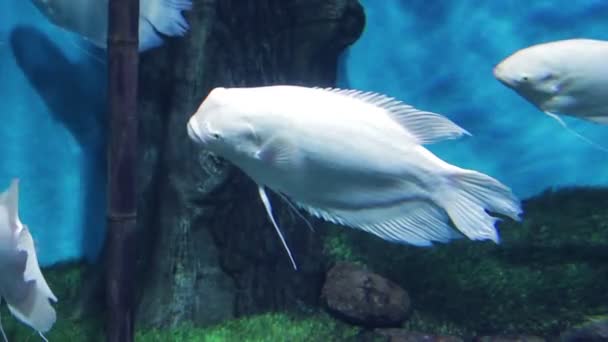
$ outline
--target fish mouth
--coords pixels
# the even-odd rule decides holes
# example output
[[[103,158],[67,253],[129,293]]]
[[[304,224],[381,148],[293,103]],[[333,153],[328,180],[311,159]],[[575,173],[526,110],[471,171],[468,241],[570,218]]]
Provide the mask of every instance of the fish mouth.
[[[194,121],[192,117],[188,122],[187,125],[187,132],[190,139],[199,144],[205,144],[205,140],[203,139],[203,135],[200,134],[197,129],[197,126]]]
[[[505,74],[504,67],[502,63],[498,63],[493,69],[493,74],[496,79],[503,84],[508,87],[515,87],[517,83],[516,80],[506,76]]]

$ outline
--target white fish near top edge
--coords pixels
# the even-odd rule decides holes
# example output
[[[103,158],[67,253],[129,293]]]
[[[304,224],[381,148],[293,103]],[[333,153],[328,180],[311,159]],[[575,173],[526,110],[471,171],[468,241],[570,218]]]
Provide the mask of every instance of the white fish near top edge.
[[[33,239],[26,225],[21,222],[18,213],[18,187],[19,183],[18,179],[13,179],[8,190],[0,194],[0,295],[6,302],[11,313],[22,322],[31,327],[41,334],[50,330],[56,321],[56,313],[49,300],[56,303],[57,299],[49,287],[39,267]]]
[[[274,219],[266,190],[271,189],[310,214],[327,221],[363,230],[389,241],[426,247],[435,242],[446,242],[464,236],[476,240],[499,240],[494,224],[498,219],[488,214],[486,210],[520,220],[520,203],[509,188],[485,174],[456,167],[443,161],[421,145],[459,137],[469,133],[448,119],[438,114],[418,110],[392,98],[371,92],[280,85],[254,88],[214,88],[187,123],[188,136],[196,143],[233,163],[255,181],[269,217],[282,240],[295,268],[295,263]]]
[[[588,39],[568,39],[534,45],[520,50],[512,54],[496,65],[493,71],[494,76],[502,83],[514,91],[548,115],[559,121],[562,126],[568,128],[559,115],[566,115],[604,125],[608,125],[608,97],[605,92],[608,87],[608,41]],[[580,138],[601,149],[607,149],[592,142],[574,131],[569,130]]]
[[[108,0],[32,0],[35,6],[54,24],[67,30],[80,35],[98,47],[106,49],[107,43],[108,15]],[[139,34],[139,52],[145,51],[163,45],[163,36],[184,36],[190,27],[182,15],[182,11],[190,10],[192,6],[192,0],[140,0]]]

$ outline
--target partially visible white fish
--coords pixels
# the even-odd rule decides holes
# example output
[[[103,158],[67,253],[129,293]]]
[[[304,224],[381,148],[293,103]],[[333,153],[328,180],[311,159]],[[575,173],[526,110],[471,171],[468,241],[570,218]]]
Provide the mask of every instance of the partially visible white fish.
[[[18,180],[14,179],[7,191],[0,194],[0,295],[6,302],[11,313],[22,322],[33,328],[44,338],[43,333],[49,331],[56,321],[56,313],[49,300],[56,303],[57,299],[49,287],[41,272],[37,259],[34,243],[27,226],[21,222],[18,213]]]
[[[422,111],[383,95],[352,90],[310,88],[295,86],[270,86],[253,88],[217,88],[211,91],[187,124],[188,135],[192,140],[236,165],[258,184],[260,196],[270,220],[279,234],[295,268],[295,263],[275,221],[266,189],[272,189],[312,215],[334,223],[364,230],[389,241],[428,247],[433,241],[446,242],[464,235],[473,240],[499,240],[494,224],[498,220],[485,211],[502,214],[518,220],[521,210],[519,201],[506,186],[486,175],[472,170],[462,169],[444,162],[422,146],[446,139],[453,139],[469,133],[448,119],[438,114]],[[450,220],[458,230],[451,228]]]
[[[97,46],[105,49],[107,45],[108,13],[108,0],[32,0],[35,6],[52,22],[58,26],[80,35]],[[189,29],[189,25],[180,12],[190,10],[192,6],[192,0],[140,0],[139,32],[139,51],[145,51],[163,45],[163,36],[183,36]]]
[[[560,122],[563,126],[568,128],[558,114],[571,116],[604,125],[608,124],[608,98],[606,90],[608,89],[608,41],[588,39],[569,39],[535,45],[515,52],[495,66],[493,73],[498,80],[513,90],[547,114]],[[599,148],[606,149],[571,130],[576,135]]]

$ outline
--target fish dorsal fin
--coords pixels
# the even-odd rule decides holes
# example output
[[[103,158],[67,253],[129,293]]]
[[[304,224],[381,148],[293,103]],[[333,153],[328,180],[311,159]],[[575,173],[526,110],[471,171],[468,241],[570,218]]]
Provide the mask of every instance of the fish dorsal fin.
[[[366,92],[357,90],[334,88],[315,88],[338,94],[348,96],[383,109],[397,122],[403,127],[415,138],[417,143],[422,144],[430,144],[449,139],[455,139],[465,135],[471,135],[470,133],[453,122],[444,116],[436,113],[419,110],[394,98],[381,94],[373,92]]]
[[[268,197],[265,190],[263,186],[259,185],[258,189],[260,197],[263,203],[269,218],[278,234],[281,241],[286,251],[295,270],[297,270],[297,266],[290,250],[273,216],[272,211],[272,207]]]
[[[575,131],[566,124],[560,116],[554,113],[548,112],[543,112],[547,115],[553,118],[570,133],[595,148],[600,150],[604,152],[608,152],[608,148],[607,148],[592,141],[586,137]]]

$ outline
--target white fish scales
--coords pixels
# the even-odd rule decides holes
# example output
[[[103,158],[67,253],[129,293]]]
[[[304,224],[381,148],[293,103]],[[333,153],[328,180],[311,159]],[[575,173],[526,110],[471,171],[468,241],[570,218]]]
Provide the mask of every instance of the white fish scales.
[[[422,111],[383,95],[350,90],[310,88],[297,86],[270,86],[253,88],[215,88],[188,122],[188,132],[191,139],[238,166],[258,184],[261,198],[276,229],[281,233],[272,215],[272,209],[265,191],[269,189],[285,197],[310,214],[331,222],[367,231],[389,241],[424,246],[465,236],[477,240],[489,239],[498,242],[498,235],[494,226],[496,219],[485,210],[519,219],[520,203],[508,188],[493,178],[475,171],[462,169],[444,162],[422,146],[446,139],[453,139],[469,133],[448,119],[438,114]]]

